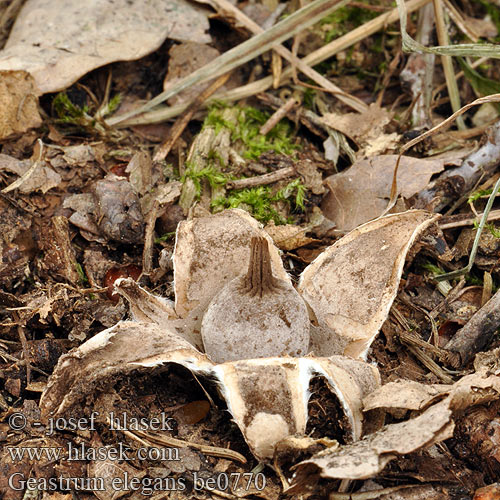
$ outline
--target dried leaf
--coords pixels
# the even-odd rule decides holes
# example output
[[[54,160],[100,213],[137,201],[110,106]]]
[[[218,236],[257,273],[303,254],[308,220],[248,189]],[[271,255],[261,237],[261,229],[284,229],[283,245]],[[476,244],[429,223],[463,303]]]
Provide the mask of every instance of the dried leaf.
[[[265,231],[269,234],[277,247],[285,251],[295,250],[296,249],[318,241],[312,238],[306,237],[305,235],[309,228],[305,228],[291,224],[276,226],[273,221],[265,227]]]
[[[352,139],[360,145],[360,149],[357,154],[358,158],[384,153],[395,148],[399,139],[399,135],[395,133],[389,134],[384,134],[384,127],[391,122],[393,114],[385,109],[380,107],[376,104],[372,103],[367,111],[360,113],[350,113],[344,114],[328,113],[323,116],[321,120],[324,124],[343,133]]]
[[[58,186],[62,180],[60,175],[43,162],[40,162],[29,175],[25,180],[17,179],[22,182],[16,186],[19,191],[23,193],[30,193],[39,190],[44,194],[51,189]],[[5,171],[15,173],[21,178],[34,166],[32,160],[18,160],[7,155],[0,154],[0,171]]]
[[[61,0],[56,3],[46,0],[29,0],[24,5],[15,22],[4,50],[0,51],[0,69],[9,70],[23,69],[32,75],[39,90],[43,93],[59,91],[69,86],[89,71],[115,61],[136,60],[156,50],[167,38],[205,43],[209,42],[207,15],[202,8],[183,0],[161,0],[129,2],[125,0],[101,0],[94,2],[75,2],[71,0]]]
[[[397,155],[382,155],[356,161],[351,167],[338,174],[333,175],[324,180],[329,191],[322,204],[323,215],[335,223],[339,230],[350,230],[384,212],[390,197],[391,186]],[[399,167],[397,178],[399,193],[406,200],[427,186],[432,175],[444,170],[444,164],[442,160],[425,160],[411,157],[403,156]],[[402,203],[398,208],[404,210]]]
[[[352,231],[326,250],[302,272],[298,290],[316,315],[319,327],[311,330],[311,344],[313,352],[319,356],[328,356],[334,354],[343,354],[356,358],[364,358],[370,345],[386,318],[397,291],[407,252],[418,235],[438,217],[425,211],[410,211],[391,215],[365,224]]]
[[[449,391],[452,385],[436,384],[423,384],[410,380],[400,380],[385,384],[381,387],[366,397],[363,402],[363,410],[366,411],[378,408],[399,408],[411,410],[421,410],[437,399],[444,397]]]
[[[38,98],[39,92],[34,84],[33,78],[26,71],[0,71],[0,107],[3,111],[0,115],[0,140],[3,140],[11,136],[21,134],[32,128],[40,127],[42,121],[38,111]]]

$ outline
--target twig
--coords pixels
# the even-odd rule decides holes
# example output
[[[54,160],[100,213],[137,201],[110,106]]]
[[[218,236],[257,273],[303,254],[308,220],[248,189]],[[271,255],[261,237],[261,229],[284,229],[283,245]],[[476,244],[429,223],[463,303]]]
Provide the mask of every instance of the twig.
[[[273,129],[276,124],[292,110],[298,103],[295,98],[292,98],[287,101],[276,111],[272,115],[266,122],[266,123],[262,125],[259,131],[260,135],[265,135]]]
[[[265,185],[280,181],[296,174],[296,170],[295,167],[285,167],[274,172],[258,176],[251,177],[249,178],[230,181],[226,184],[226,189],[240,189]]]
[[[455,368],[459,368],[465,365],[475,354],[483,349],[491,340],[496,331],[500,325],[500,289],[493,296],[483,307],[476,312],[465,326],[457,332],[451,340],[450,340],[444,348],[452,353],[448,360],[451,366]]]
[[[26,365],[26,360],[21,360],[9,354],[2,349],[0,349],[0,357],[2,357],[9,360],[14,362],[20,365]],[[42,370],[37,368],[33,366],[31,366],[31,370],[47,377],[51,376],[50,375]],[[8,326],[13,326],[17,323],[12,323],[12,324]]]
[[[148,215],[145,232],[143,253],[142,258],[142,271],[141,275],[149,276],[153,268],[152,261],[153,257],[154,239],[154,231],[157,218],[160,216],[161,208],[160,203],[156,198]]]
[[[421,350],[414,345],[412,345],[411,341],[406,338],[404,340],[400,333],[401,340],[421,363],[446,384],[453,384],[453,378],[445,373],[443,369],[429,356]]]
[[[455,228],[460,227],[470,226],[474,224],[478,219],[478,218],[483,216],[484,212],[480,213],[477,217],[467,216],[466,215],[464,219],[464,214],[462,214],[447,216],[442,217],[438,222],[439,226],[442,230]],[[487,221],[500,220],[500,210],[492,210],[487,217]]]
[[[24,329],[24,327],[19,324],[19,316],[17,312],[13,312],[13,318],[17,324],[17,330],[18,334],[21,344],[23,352],[26,369],[26,375],[27,385],[29,385],[31,381],[31,374],[32,368],[30,360],[28,345]]]

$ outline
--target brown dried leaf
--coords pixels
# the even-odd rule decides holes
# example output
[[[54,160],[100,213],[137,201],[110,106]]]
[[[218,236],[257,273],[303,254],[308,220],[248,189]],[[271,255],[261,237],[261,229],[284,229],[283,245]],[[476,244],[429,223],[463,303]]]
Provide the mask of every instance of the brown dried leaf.
[[[30,193],[39,190],[44,193],[57,186],[61,183],[61,176],[51,168],[42,161],[35,168],[25,180],[17,179],[22,182],[17,187],[21,193]],[[17,174],[20,178],[27,173],[33,166],[32,160],[18,160],[7,155],[0,154],[0,170],[10,172]]]
[[[294,250],[296,249],[318,241],[318,240],[304,236],[308,229],[293,224],[276,226],[273,221],[264,228],[271,237],[277,247],[282,250],[287,251]]]
[[[326,250],[311,264],[302,273],[298,289],[315,314],[319,328],[311,330],[311,348],[317,356],[329,356],[333,354],[343,354],[356,358],[364,358],[370,345],[386,318],[397,291],[407,252],[419,234],[439,217],[424,211],[416,210],[387,216],[365,224],[352,231]]]
[[[390,112],[374,103],[372,103],[367,111],[360,113],[349,113],[345,114],[327,113],[322,118],[322,122],[328,126],[343,133],[355,141],[360,145],[360,150],[356,155],[360,158],[384,153],[389,150],[393,150],[397,144],[399,137],[397,133],[387,134],[384,133],[385,126],[390,123],[393,113]]]
[[[356,161],[351,167],[338,174],[334,174],[326,179],[325,183],[329,191],[322,204],[322,209],[324,216],[335,222],[338,230],[350,230],[384,212],[390,197],[391,186],[397,155],[382,155]],[[440,160],[427,160],[403,156],[399,167],[397,179],[399,194],[406,200],[426,187],[432,175],[444,169],[444,162]],[[399,210],[404,210],[404,204],[399,204]]]
[[[204,43],[211,42],[208,33],[208,20],[204,9],[183,0],[161,0],[130,2],[122,0],[75,3],[71,0],[61,0],[56,3],[46,0],[29,0],[24,5],[15,22],[4,50],[0,51],[0,70],[23,69],[31,73],[40,91],[44,93],[60,91],[69,86],[89,71],[115,61],[136,60],[157,49],[167,37],[177,40],[192,40]]]
[[[325,192],[325,188],[323,184],[323,180],[322,175],[316,164],[315,164],[310,160],[300,160],[295,164],[295,168],[297,172],[301,176],[303,184],[314,194],[322,194]]]
[[[440,384],[423,384],[410,380],[399,380],[385,384],[374,392],[369,394],[363,401],[363,410],[366,411],[378,408],[401,408],[411,410],[421,410],[437,399],[446,396],[452,386]]]
[[[39,92],[34,84],[33,78],[26,71],[0,71],[0,109],[2,109],[0,116],[0,141],[11,136],[21,134],[32,128],[40,127],[42,121],[38,111],[38,98]]]

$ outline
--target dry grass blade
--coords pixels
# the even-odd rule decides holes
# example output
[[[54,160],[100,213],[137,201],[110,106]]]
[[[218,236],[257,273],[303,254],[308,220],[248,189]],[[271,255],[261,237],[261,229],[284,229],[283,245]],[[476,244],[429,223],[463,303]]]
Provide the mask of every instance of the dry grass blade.
[[[245,457],[239,453],[229,449],[200,444],[171,437],[164,435],[156,435],[137,430],[133,432],[128,430],[122,430],[123,434],[147,447],[153,447],[152,443],[158,444],[164,446],[176,448],[182,448],[189,447],[194,448],[208,455],[224,458],[237,461],[241,463],[246,463],[247,461]],[[108,425],[112,425],[108,417],[107,417]]]
[[[450,56],[442,55],[441,60],[444,72],[451,105],[454,112],[460,109],[461,105],[457,81],[454,71],[452,60]],[[436,25],[436,30],[439,43],[443,46],[449,45],[449,38],[444,18],[443,7],[441,0],[433,0]],[[462,118],[458,116],[457,121],[458,129],[463,130],[466,128]]]
[[[327,91],[334,93],[337,98],[358,112],[362,112],[368,109],[367,105],[357,98],[346,93],[308,65],[307,63],[300,59],[282,45],[279,45],[273,48],[276,53],[290,62],[306,75]],[[224,11],[229,12],[254,34],[258,34],[263,33],[263,29],[238,9],[231,4],[228,0],[214,0],[215,5],[219,6]],[[280,72],[280,77],[282,76],[283,72]],[[343,5],[348,2],[342,2]]]
[[[450,45],[431,47],[426,47],[416,41],[408,34],[406,29],[407,23],[407,10],[403,0],[396,0],[399,11],[401,26],[401,32],[403,44],[403,50],[409,52],[430,53],[448,56],[468,56],[479,57],[483,56],[500,59],[500,49],[499,45],[491,44],[466,44]]]
[[[228,51],[196,71],[172,85],[166,90],[140,108],[125,114],[114,117],[108,121],[108,125],[113,125],[131,117],[149,110],[171,97],[195,84],[215,78],[245,63],[270,49],[275,45],[293,36],[340,7],[347,0],[316,0],[283,20],[270,29],[250,39]]]
[[[352,46],[362,40],[372,35],[389,24],[399,20],[398,8],[394,8],[393,10],[383,14],[313,52],[301,60],[307,65],[313,66]],[[119,127],[161,122],[174,117],[181,113],[188,107],[187,103],[175,106],[159,108],[132,119],[126,119],[123,115],[108,122],[114,124],[119,123]],[[273,77],[269,76],[262,79],[224,93],[216,94],[215,98],[232,102],[252,96],[265,91],[273,85]],[[412,13],[427,4],[432,0],[410,0],[406,6],[407,12]],[[282,73],[282,82],[292,77],[293,67],[286,67]]]

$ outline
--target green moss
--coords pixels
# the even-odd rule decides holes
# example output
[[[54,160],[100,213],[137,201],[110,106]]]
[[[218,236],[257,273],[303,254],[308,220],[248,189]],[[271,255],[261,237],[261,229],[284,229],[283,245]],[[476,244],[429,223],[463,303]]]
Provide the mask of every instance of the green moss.
[[[84,122],[86,126],[92,119],[88,114],[89,110],[87,106],[79,107],[73,103],[65,92],[60,92],[55,97],[52,103],[53,108],[58,117],[58,121],[62,123],[67,123],[75,125],[82,125]]]
[[[241,141],[243,148],[242,157],[257,160],[263,152],[273,151],[279,154],[292,155],[297,150],[298,146],[292,142],[293,138],[293,129],[291,123],[285,119],[281,120],[268,134],[264,135],[260,134],[259,129],[269,118],[270,114],[251,107],[239,109],[236,125],[223,119],[220,114],[221,104],[217,102],[216,106],[212,106],[204,122],[203,127],[210,126],[214,128],[216,135],[222,130],[227,129],[231,131],[231,138],[232,142]]]
[[[215,211],[232,208],[243,208],[250,212],[254,217],[261,222],[266,223],[272,220],[277,224],[284,224],[292,221],[286,219],[278,213],[274,205],[280,201],[285,201],[291,204],[293,208],[304,209],[305,195],[306,188],[302,183],[300,179],[295,179],[288,184],[273,195],[270,186],[260,186],[255,188],[231,191],[227,196],[218,198],[211,203]]]
[[[492,191],[492,189],[487,189],[485,190],[478,190],[472,193],[468,198],[468,202],[469,204],[474,202],[481,198],[482,196],[486,196],[491,195]]]
[[[190,164],[180,181],[184,183],[188,178],[192,180],[195,186],[198,198],[200,196],[202,187],[201,183],[203,179],[206,180],[212,188],[216,188],[225,185],[230,178],[218,170],[213,163],[201,170],[195,170]]]
[[[115,95],[92,116],[87,105],[81,107],[72,102],[66,92],[60,92],[55,97],[52,103],[52,107],[57,117],[57,122],[68,125],[71,125],[90,133],[98,133],[102,135],[106,134],[106,129],[101,122],[103,118],[117,109],[121,101],[121,96],[118,94]]]

